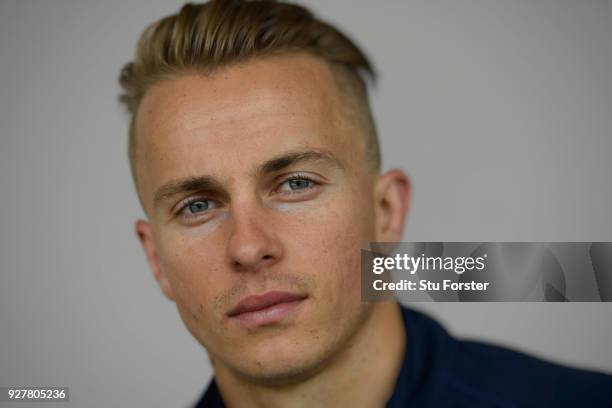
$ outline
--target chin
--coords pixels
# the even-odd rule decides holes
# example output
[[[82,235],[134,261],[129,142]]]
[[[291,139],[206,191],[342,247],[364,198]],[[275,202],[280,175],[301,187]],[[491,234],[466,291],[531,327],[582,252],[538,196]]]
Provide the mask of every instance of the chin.
[[[294,360],[283,360],[276,358],[265,361],[258,360],[250,361],[242,367],[236,368],[240,373],[251,382],[263,385],[272,386],[278,386],[287,385],[300,382],[316,374],[323,365],[318,359],[307,360],[302,357]]]
[[[301,381],[317,373],[325,364],[330,354],[331,345],[326,345],[319,337],[315,338],[305,338],[299,336],[288,336],[277,341],[273,339],[265,340],[258,345],[251,344],[235,357],[233,366],[234,370],[250,381],[264,385],[283,385]]]

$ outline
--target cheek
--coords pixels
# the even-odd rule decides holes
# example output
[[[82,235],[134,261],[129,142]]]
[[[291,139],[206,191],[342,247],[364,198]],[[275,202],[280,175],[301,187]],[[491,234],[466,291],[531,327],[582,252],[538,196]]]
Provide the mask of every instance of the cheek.
[[[162,269],[175,293],[177,307],[198,316],[211,314],[211,304],[216,295],[224,290],[225,281],[222,265],[224,250],[218,245],[219,240],[211,239],[211,234],[214,235],[209,225],[202,226],[187,230],[166,232],[162,237],[159,256]],[[200,227],[207,230],[199,231]]]
[[[345,194],[339,194],[335,200],[329,200],[325,204],[301,213],[297,212],[293,213],[294,221],[286,224],[292,226],[291,231],[286,232],[288,260],[292,271],[311,275],[317,283],[318,291],[313,295],[320,297],[324,303],[338,305],[342,303],[353,304],[360,300],[361,247],[372,238],[372,224],[371,209],[364,205],[354,203],[367,203],[363,197],[358,198]]]

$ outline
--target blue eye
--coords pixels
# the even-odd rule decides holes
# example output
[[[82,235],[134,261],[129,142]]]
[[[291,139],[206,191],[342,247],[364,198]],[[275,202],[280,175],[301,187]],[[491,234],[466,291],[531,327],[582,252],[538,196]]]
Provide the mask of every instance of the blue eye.
[[[186,203],[181,212],[187,211],[189,214],[194,215],[204,212],[214,207],[212,201],[208,199],[196,198]]]
[[[303,189],[310,187],[312,183],[310,180],[298,179],[293,179],[288,181],[289,185],[289,186],[292,190],[296,190]]]
[[[299,192],[310,189],[314,188],[317,184],[316,182],[310,179],[303,176],[299,176],[288,179],[281,184],[279,191],[291,193],[295,192]]]

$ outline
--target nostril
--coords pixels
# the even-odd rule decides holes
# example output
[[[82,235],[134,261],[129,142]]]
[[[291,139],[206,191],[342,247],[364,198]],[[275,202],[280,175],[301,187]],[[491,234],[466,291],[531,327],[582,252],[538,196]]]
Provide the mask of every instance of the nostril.
[[[272,256],[270,255],[264,255],[263,258],[265,260],[272,259]]]

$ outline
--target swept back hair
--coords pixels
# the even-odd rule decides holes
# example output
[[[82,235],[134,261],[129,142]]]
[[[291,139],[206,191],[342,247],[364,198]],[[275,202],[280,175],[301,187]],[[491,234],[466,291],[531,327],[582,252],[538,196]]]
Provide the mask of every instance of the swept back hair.
[[[297,52],[306,52],[326,61],[331,68],[340,90],[348,96],[358,117],[362,122],[366,144],[366,159],[370,168],[375,171],[380,170],[380,154],[378,140],[367,95],[367,80],[376,80],[375,71],[363,52],[346,36],[333,26],[318,19],[309,11],[301,6],[268,0],[243,1],[239,0],[211,0],[204,4],[185,4],[177,14],[168,16],[150,25],[142,34],[138,43],[134,60],[125,65],[121,72],[119,80],[124,92],[119,98],[131,115],[128,150],[132,174],[135,180],[135,120],[139,106],[147,90],[158,81],[191,71],[211,72],[219,68],[260,56]]]

